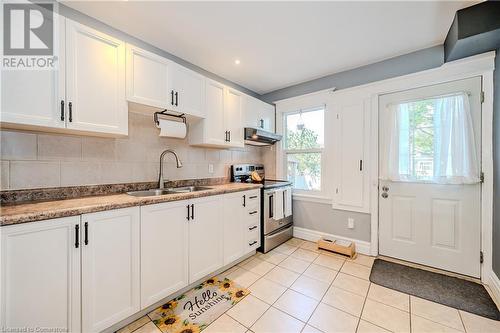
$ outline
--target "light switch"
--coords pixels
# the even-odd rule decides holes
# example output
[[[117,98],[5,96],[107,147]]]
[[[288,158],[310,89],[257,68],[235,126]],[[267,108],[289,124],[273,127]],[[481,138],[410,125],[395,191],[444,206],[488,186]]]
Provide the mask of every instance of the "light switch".
[[[354,229],[354,219],[349,217],[348,220],[348,228],[350,229]]]

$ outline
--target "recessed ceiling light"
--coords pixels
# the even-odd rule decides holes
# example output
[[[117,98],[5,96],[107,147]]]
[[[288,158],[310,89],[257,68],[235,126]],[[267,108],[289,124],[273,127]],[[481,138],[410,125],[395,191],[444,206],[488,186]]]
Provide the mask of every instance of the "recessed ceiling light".
[[[240,60],[238,59],[237,59],[233,62],[237,65],[241,64],[240,63]]]

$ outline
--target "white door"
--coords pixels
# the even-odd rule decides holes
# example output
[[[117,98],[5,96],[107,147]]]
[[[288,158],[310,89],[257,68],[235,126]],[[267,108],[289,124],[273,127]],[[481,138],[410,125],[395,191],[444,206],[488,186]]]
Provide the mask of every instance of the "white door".
[[[243,95],[238,91],[227,87],[224,102],[224,124],[225,128],[228,132],[228,140],[227,145],[231,147],[244,147],[243,123],[242,118],[242,113]]]
[[[69,332],[80,332],[80,244],[76,244],[79,232],[80,216],[19,225],[2,227],[1,231],[1,248],[0,325],[3,329],[15,331],[15,329],[43,327],[56,328]]]
[[[127,100],[133,102],[159,108],[169,108],[173,105],[174,101],[173,97],[168,90],[168,70],[171,63],[164,58],[129,44],[127,44],[127,69],[126,73],[127,93]]]
[[[210,197],[200,198],[191,201],[191,210],[189,224],[189,282],[192,283],[202,278],[215,271],[223,266],[223,238],[222,203],[223,201],[221,196],[214,196]]]
[[[172,110],[194,116],[199,117],[205,117],[204,100],[204,88],[205,81],[203,76],[193,71],[179,65],[172,64],[170,73],[171,85],[171,93],[173,93],[173,105]]]
[[[481,135],[481,77],[468,79],[380,96],[379,104],[380,168],[381,172],[379,203],[380,254],[450,271],[480,278],[480,194],[481,186],[479,182]],[[459,181],[462,161],[472,161],[473,154],[476,158],[475,181]],[[465,111],[457,112],[456,104],[470,105],[470,113]],[[472,133],[467,140],[461,139],[459,144],[455,141],[461,133]],[[470,147],[469,155],[464,147]],[[390,166],[395,157],[396,164]],[[453,119],[452,123],[445,119]]]
[[[225,131],[227,131],[224,126],[224,93],[225,89],[223,85],[215,81],[207,79],[205,88],[206,112],[206,117],[203,121],[203,128],[205,135],[204,143],[224,146],[226,143]]]
[[[141,206],[141,309],[153,304],[188,285],[188,207],[189,201],[177,201],[173,202],[145,206]]]
[[[57,58],[55,62],[55,68],[52,70],[2,70],[1,77],[1,103],[0,120],[4,125],[9,124],[27,125],[57,128],[65,128],[65,108],[67,107],[65,99],[65,21],[63,16],[54,15],[57,21],[53,27],[60,27],[54,31],[55,33],[55,41],[60,41],[55,45],[54,54]]]
[[[69,116],[67,124],[68,128],[84,131],[109,134],[128,135],[128,110],[126,102],[125,81],[125,43],[112,37],[70,20],[66,20],[66,90]]]
[[[246,215],[245,207],[248,199],[248,192],[238,192],[224,195],[223,206],[223,218],[224,226],[223,230],[224,244],[224,265],[231,263],[240,258],[244,253],[246,248],[245,243],[246,245],[245,233],[242,227],[245,227]]]
[[[82,332],[99,332],[120,321],[140,310],[140,223],[140,207],[134,207],[82,215]]]

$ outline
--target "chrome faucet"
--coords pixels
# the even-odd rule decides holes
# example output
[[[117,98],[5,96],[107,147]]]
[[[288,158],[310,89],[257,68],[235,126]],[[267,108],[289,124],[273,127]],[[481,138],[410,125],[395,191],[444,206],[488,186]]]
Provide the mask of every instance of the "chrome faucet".
[[[167,153],[172,153],[174,156],[176,160],[176,164],[177,168],[181,168],[182,167],[182,163],[179,158],[176,152],[172,150],[168,149],[162,152],[160,156],[160,168],[159,173],[158,188],[160,189],[164,189],[163,169],[163,163],[164,157],[166,154]]]

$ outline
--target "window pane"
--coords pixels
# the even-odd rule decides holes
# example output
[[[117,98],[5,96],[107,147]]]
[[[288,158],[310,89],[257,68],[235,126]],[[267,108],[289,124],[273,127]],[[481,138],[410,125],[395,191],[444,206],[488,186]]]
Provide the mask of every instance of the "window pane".
[[[287,179],[293,182],[294,189],[313,190],[319,191],[321,188],[321,153],[290,153],[286,155],[287,159]]]
[[[285,124],[286,131],[285,142],[285,149],[299,149],[324,148],[324,108],[309,111],[305,111],[301,113],[295,113],[286,115]]]

